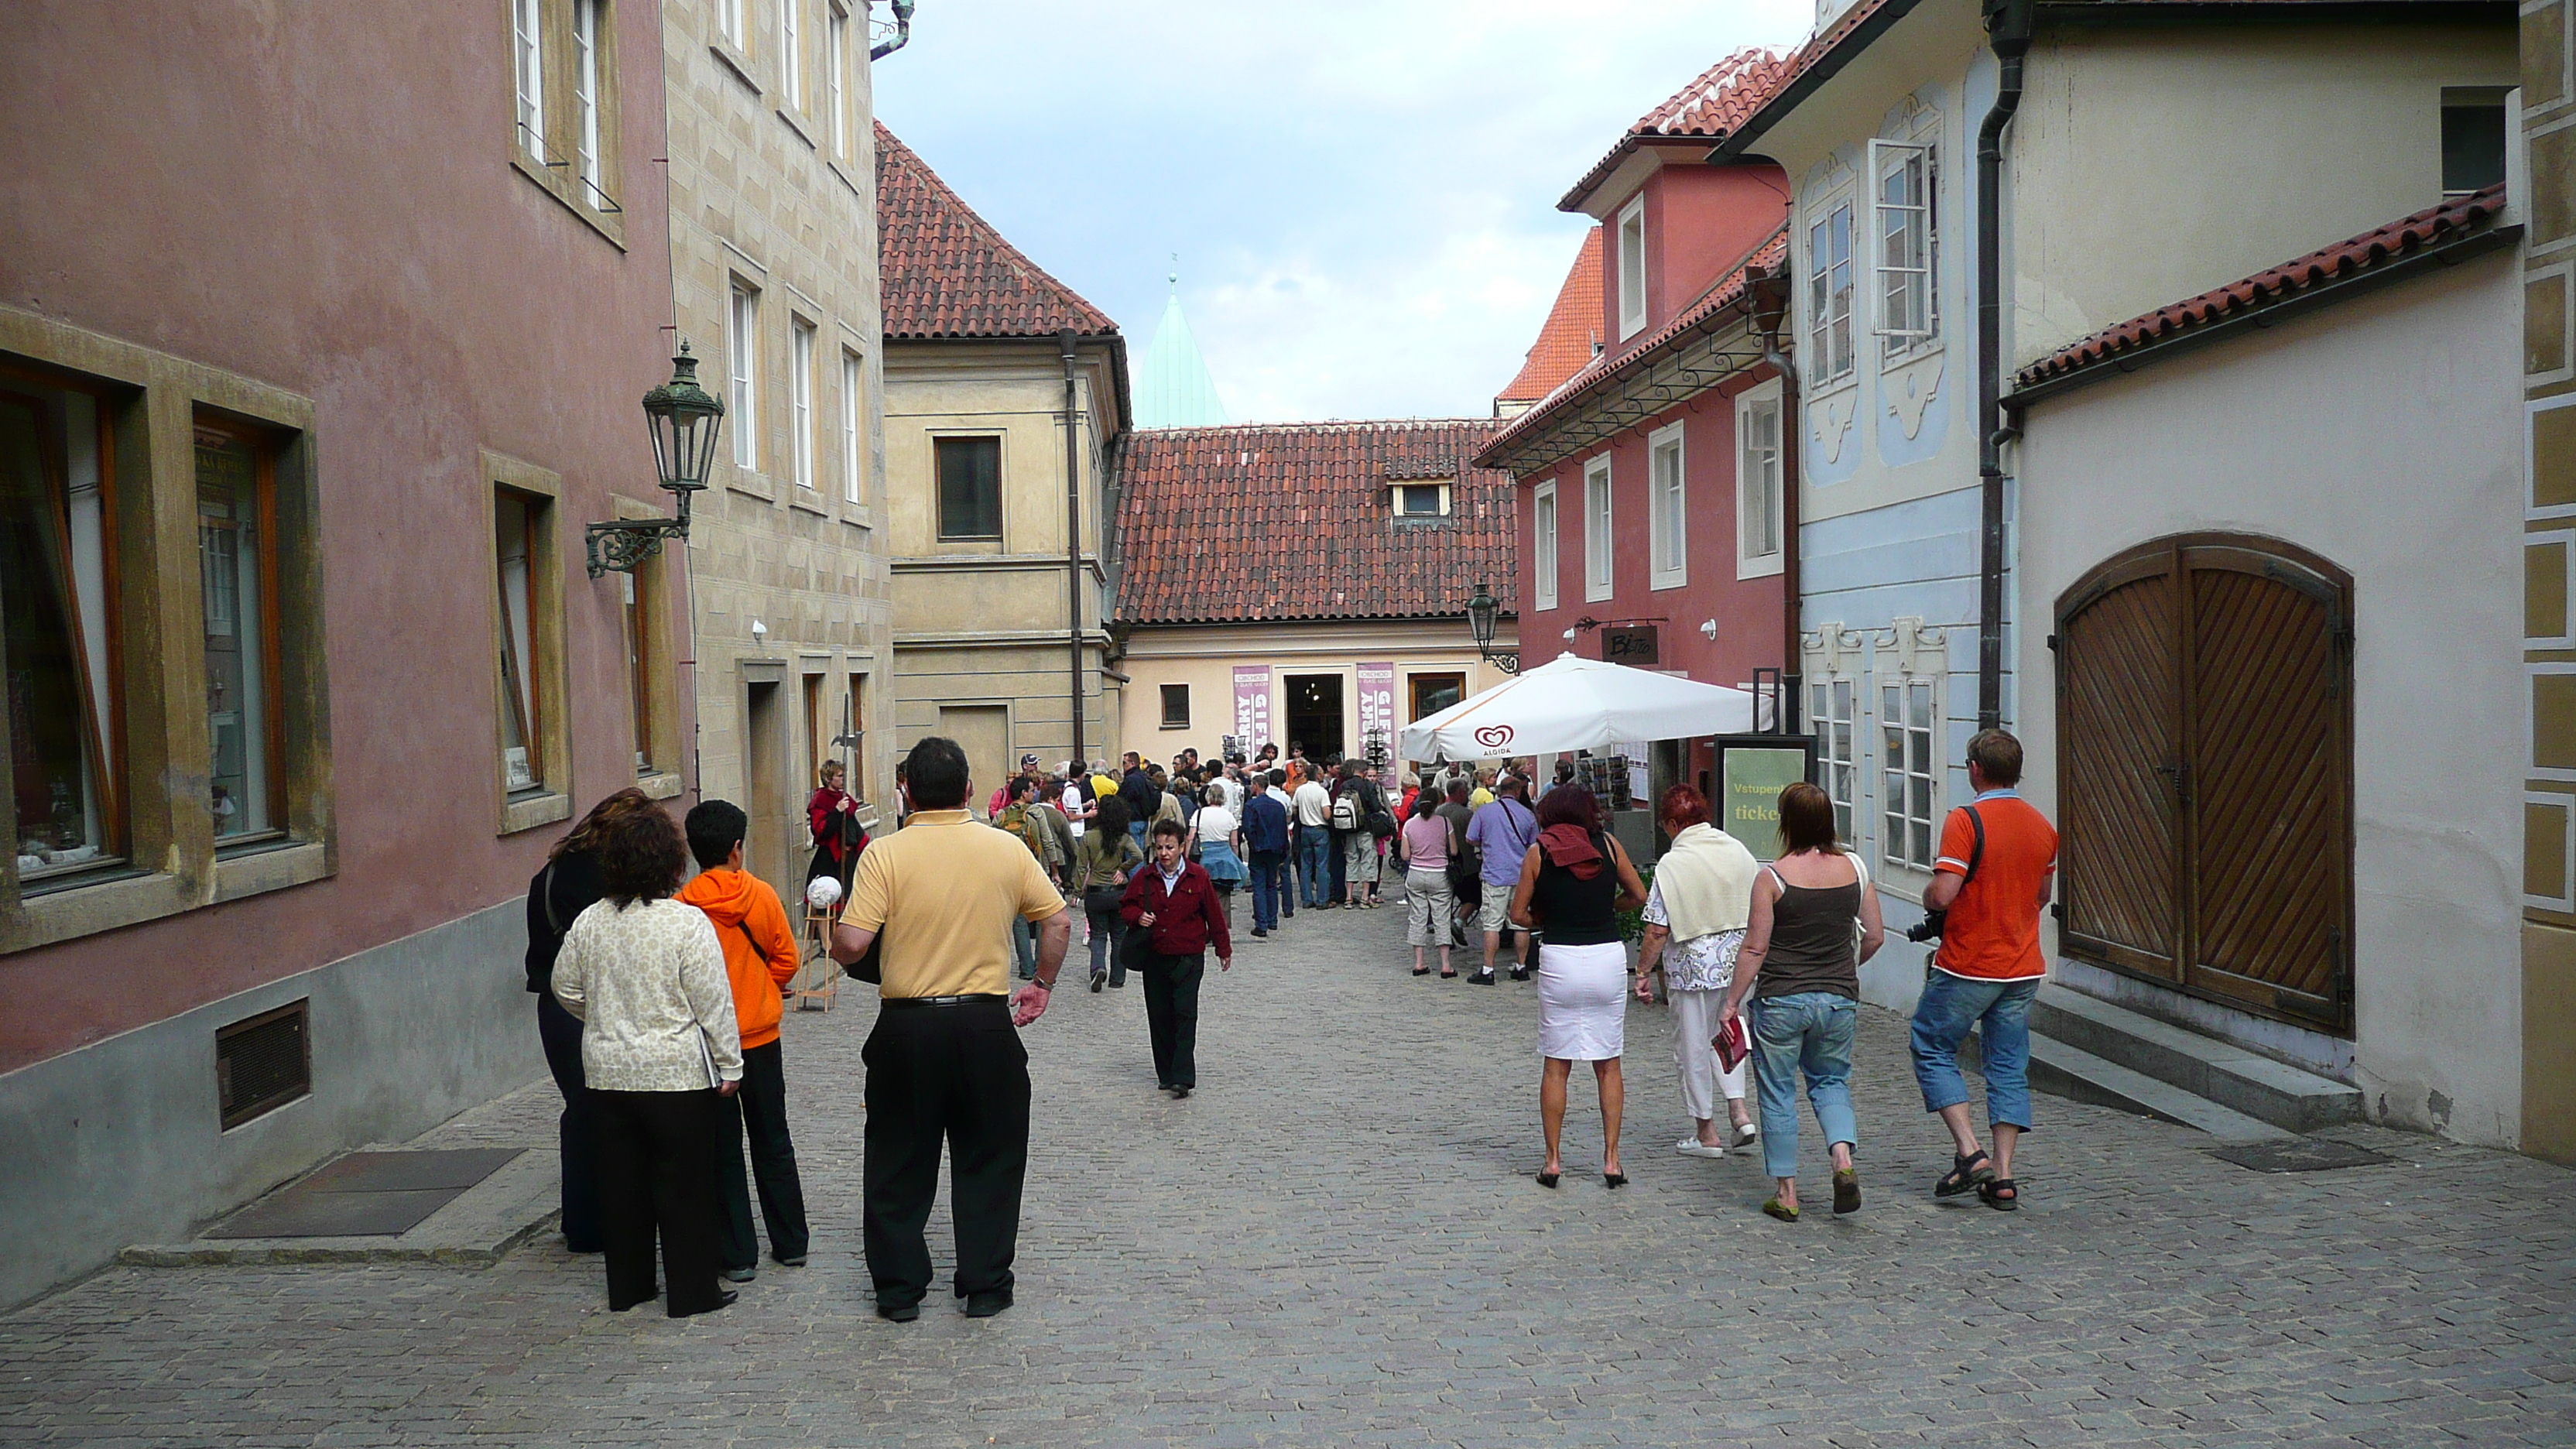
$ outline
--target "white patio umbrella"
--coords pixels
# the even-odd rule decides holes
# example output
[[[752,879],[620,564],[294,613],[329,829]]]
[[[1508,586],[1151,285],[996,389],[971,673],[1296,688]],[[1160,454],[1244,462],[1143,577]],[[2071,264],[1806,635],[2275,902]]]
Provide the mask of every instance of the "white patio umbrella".
[[[1461,760],[1593,749],[1619,741],[1649,741],[1748,732],[1755,727],[1755,696],[1747,691],[1701,683],[1628,666],[1565,655],[1404,728],[1399,753],[1410,760]]]

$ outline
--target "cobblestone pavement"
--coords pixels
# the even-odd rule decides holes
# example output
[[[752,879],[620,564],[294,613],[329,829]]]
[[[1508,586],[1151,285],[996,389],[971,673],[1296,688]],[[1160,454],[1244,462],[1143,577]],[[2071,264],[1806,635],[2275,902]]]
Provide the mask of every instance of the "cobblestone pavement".
[[[2189,1131],[2043,1097],[2017,1216],[1928,1197],[1947,1148],[1911,1093],[1900,1020],[1866,1012],[1855,1069],[1868,1206],[1855,1217],[1767,1221],[1758,1158],[1684,1159],[1665,1012],[1631,1009],[1626,1190],[1603,1189],[1589,1084],[1577,1079],[1562,1190],[1538,1188],[1534,986],[1410,978],[1398,911],[1301,913],[1277,942],[1243,944],[1233,973],[1208,978],[1198,1095],[1176,1103],[1153,1091],[1139,992],[1066,993],[1028,1036],[1040,1099],[1015,1311],[970,1322],[941,1295],[908,1327],[876,1320],[858,1250],[858,1054],[874,1005],[859,987],[831,1015],[790,1015],[787,1060],[816,1247],[808,1270],[765,1269],[734,1310],[690,1321],[606,1313],[599,1267],[546,1237],[482,1272],[422,1265],[113,1270],[0,1321],[0,1444],[1557,1445],[2576,1444],[2576,1176],[2527,1160],[2364,1127],[2342,1132],[2397,1162],[2301,1175],[2259,1175],[2214,1159]],[[450,1123],[432,1141],[543,1141],[554,1107],[544,1086]]]

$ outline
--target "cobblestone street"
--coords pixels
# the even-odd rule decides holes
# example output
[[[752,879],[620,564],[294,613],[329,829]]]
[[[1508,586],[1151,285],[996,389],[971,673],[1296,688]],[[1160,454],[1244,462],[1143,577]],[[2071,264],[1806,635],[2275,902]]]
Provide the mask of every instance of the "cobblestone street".
[[[875,1319],[858,1249],[859,1061],[874,996],[854,986],[831,1015],[790,1015],[786,1050],[816,1251],[803,1272],[768,1265],[732,1311],[690,1321],[606,1313],[598,1260],[569,1258],[551,1232],[488,1271],[422,1266],[114,1269],[0,1321],[0,1442],[80,1445],[667,1444],[891,1445],[1788,1444],[2576,1444],[2576,1176],[2529,1160],[2361,1127],[2336,1134],[2397,1158],[2391,1165],[2269,1176],[2218,1161],[2186,1130],[2042,1097],[2018,1216],[1929,1198],[1947,1146],[1914,1099],[1898,1019],[1866,1013],[1856,1072],[1866,1210],[1783,1225],[1762,1218],[1759,1158],[1685,1159],[1665,1012],[1631,1009],[1626,1190],[1603,1189],[1589,1084],[1576,1082],[1563,1189],[1537,1188],[1535,988],[1407,976],[1397,910],[1299,915],[1273,943],[1242,942],[1233,973],[1208,977],[1198,1095],[1176,1103],[1153,1091],[1140,992],[1066,993],[1027,1036],[1040,1097],[1015,1311],[970,1322],[942,1294],[912,1326]],[[551,1140],[550,1084],[448,1124],[423,1145]],[[944,1207],[931,1225],[944,1275],[949,1245]]]

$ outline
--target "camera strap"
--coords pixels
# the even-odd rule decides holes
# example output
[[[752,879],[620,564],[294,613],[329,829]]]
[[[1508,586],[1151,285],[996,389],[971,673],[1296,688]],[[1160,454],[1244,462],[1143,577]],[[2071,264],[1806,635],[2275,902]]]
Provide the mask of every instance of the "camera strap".
[[[1970,818],[1974,839],[1972,849],[1962,881],[1962,887],[1974,877],[1981,860],[1986,841],[1986,835],[1981,816],[1973,804],[1958,807]]]

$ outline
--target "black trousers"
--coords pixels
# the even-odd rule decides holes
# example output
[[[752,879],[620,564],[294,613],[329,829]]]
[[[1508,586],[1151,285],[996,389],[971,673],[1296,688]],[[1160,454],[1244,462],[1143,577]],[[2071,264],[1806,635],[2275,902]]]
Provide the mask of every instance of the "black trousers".
[[[1143,989],[1158,1084],[1164,1087],[1196,1086],[1195,1044],[1205,957],[1204,952],[1180,956],[1153,953],[1143,972]]]
[[[716,1149],[721,1265],[729,1270],[755,1267],[758,1255],[744,1166],[745,1131],[749,1138],[751,1169],[773,1258],[784,1260],[806,1256],[809,1234],[796,1159],[788,1127],[781,1042],[743,1049],[744,1074],[735,1097],[719,1100],[720,1140]]]
[[[713,1158],[722,1099],[714,1089],[670,1092],[626,1092],[593,1089],[606,1267],[611,1310],[619,1312],[650,1300],[655,1294],[655,1251],[657,1234],[669,1317],[682,1317],[719,1308],[717,1213]]]
[[[949,1152],[956,1245],[955,1293],[962,1296],[1009,1289],[1027,1164],[1031,1109],[1027,1057],[1004,1000],[913,1008],[885,1002],[861,1056],[866,1069],[863,1183],[863,1243],[879,1306],[918,1304],[930,1288],[933,1265],[924,1234],[936,1192],[943,1143]]]
[[[562,1224],[568,1251],[576,1253],[600,1252],[603,1246],[597,1178],[594,1112],[587,1093],[581,1047],[583,1025],[548,992],[537,993],[537,1023],[548,1066],[566,1102],[559,1123]]]

